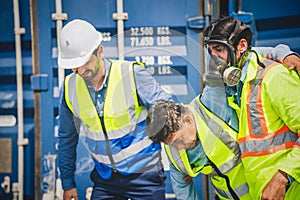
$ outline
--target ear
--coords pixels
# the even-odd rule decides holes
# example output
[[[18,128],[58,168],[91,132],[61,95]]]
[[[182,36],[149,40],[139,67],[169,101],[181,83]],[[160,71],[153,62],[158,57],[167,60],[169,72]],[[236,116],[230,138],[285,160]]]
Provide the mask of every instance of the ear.
[[[188,115],[184,115],[182,119],[183,119],[183,122],[189,126],[193,126],[194,124],[194,119],[192,115],[186,114]]]
[[[248,44],[248,43],[246,39],[242,38],[239,42],[239,44],[237,46],[237,51],[241,54],[243,54],[246,50],[247,52]]]
[[[98,48],[97,56],[102,57],[103,57],[103,46],[101,45],[99,45]]]
[[[74,73],[78,73],[78,69],[80,68],[72,68],[72,70]]]

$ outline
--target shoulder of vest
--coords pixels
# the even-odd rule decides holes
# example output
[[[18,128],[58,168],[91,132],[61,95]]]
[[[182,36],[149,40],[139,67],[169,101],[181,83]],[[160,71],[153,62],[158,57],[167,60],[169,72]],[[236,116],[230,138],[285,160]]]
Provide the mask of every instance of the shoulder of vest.
[[[67,75],[66,76],[64,82],[67,83],[70,79],[74,79],[75,78],[77,74],[75,73],[71,73]]]
[[[65,76],[68,77],[76,76],[76,73],[72,72],[74,73],[71,73]]]
[[[142,62],[135,62],[133,63],[144,67],[146,65]]]
[[[193,107],[194,108],[199,108],[200,106],[200,109],[202,105],[203,106],[205,107],[203,103],[202,103],[200,99],[201,95],[199,95],[191,101],[189,105]]]
[[[145,64],[143,62],[135,61],[120,60],[109,60],[113,63],[117,63],[115,62],[124,63],[125,62],[133,64],[132,65],[132,66],[135,65],[139,65],[143,67],[145,67]]]

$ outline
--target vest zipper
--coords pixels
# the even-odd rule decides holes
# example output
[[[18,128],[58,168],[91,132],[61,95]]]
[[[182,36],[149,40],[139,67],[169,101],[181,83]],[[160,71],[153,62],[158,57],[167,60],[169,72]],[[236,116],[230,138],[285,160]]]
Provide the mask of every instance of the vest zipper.
[[[225,179],[226,183],[227,186],[230,193],[234,200],[238,200],[240,199],[236,193],[235,192],[230,185],[230,181],[228,177],[228,176],[225,175],[220,172],[220,171],[214,163],[207,157],[210,162],[212,166],[219,176]]]
[[[113,171],[116,172],[117,172],[117,171],[114,160],[113,159],[111,151],[110,144],[106,129],[104,123],[104,116],[99,116],[101,124],[105,138],[106,148],[107,153],[109,157]]]

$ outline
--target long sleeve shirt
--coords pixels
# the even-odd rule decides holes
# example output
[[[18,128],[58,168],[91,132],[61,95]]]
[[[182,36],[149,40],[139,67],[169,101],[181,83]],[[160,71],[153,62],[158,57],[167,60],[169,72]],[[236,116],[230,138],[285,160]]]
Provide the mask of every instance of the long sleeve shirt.
[[[66,104],[65,100],[65,96],[64,87],[62,87],[60,96],[59,119],[58,142],[58,163],[61,174],[62,186],[64,190],[69,189],[77,187],[76,186],[74,178],[74,174],[76,169],[75,165],[76,161],[76,149],[78,142],[78,131],[79,119],[75,118],[70,110]],[[171,95],[164,91],[159,84],[155,80],[147,71],[145,68],[139,65],[134,65],[134,75],[136,83],[137,91],[140,103],[148,108],[158,100],[164,99],[168,101],[172,99]],[[105,60],[106,70],[106,75],[102,85],[98,91],[96,91],[89,87],[89,91],[99,115],[100,115],[103,107],[107,86],[111,64],[110,60]]]

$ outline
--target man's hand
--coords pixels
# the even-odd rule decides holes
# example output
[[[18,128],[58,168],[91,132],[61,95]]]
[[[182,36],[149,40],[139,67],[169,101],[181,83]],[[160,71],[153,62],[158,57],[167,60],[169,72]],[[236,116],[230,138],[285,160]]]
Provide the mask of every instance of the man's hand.
[[[73,189],[65,190],[64,191],[63,196],[63,200],[79,200],[77,192],[77,189],[75,188],[71,188]]]
[[[183,179],[187,184],[191,182],[192,181],[192,177],[188,175],[185,175],[183,178]]]
[[[262,193],[262,200],[283,200],[286,192],[286,186],[288,183],[288,179],[286,173],[282,172],[283,171],[278,171],[273,177],[268,184],[267,184]]]
[[[300,75],[300,59],[297,55],[293,54],[286,56],[283,61],[283,64],[287,66],[290,70],[297,70],[299,75]]]

